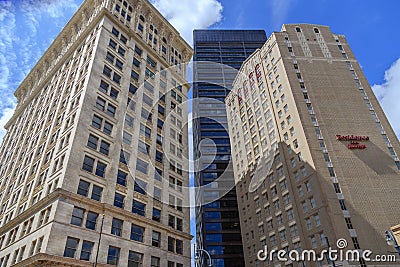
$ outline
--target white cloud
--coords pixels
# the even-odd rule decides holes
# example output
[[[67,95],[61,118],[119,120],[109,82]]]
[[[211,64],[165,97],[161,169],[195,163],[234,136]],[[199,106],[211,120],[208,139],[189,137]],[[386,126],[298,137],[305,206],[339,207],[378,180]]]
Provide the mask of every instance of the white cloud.
[[[373,85],[372,87],[384,111],[396,134],[400,139],[400,116],[399,118],[400,110],[400,58],[392,64],[390,68],[386,70],[384,78],[385,82],[379,85]]]
[[[192,43],[192,33],[194,29],[205,29],[222,20],[222,14],[223,6],[218,0],[199,0],[195,1],[191,0],[152,0],[151,2],[180,33],[183,38],[189,43]]]
[[[1,142],[3,138],[6,133],[6,131],[4,127],[7,122],[9,121],[13,114],[15,109],[15,107],[11,108],[7,108],[3,109],[3,114],[0,119],[0,142]]]
[[[10,91],[9,85],[11,81],[11,71],[18,68],[15,63],[16,55],[14,51],[13,40],[14,33],[16,26],[15,11],[15,7],[12,2],[6,2],[0,2],[0,24],[2,25],[0,28],[0,90],[3,96]]]

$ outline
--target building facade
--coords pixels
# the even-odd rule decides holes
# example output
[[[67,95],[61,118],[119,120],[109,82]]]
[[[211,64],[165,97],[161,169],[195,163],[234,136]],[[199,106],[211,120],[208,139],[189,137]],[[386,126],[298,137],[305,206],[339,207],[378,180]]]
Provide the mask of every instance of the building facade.
[[[269,250],[302,251],[306,249],[313,249],[320,252],[330,246],[337,250],[343,244],[336,241],[345,239],[346,249],[371,250],[374,254],[386,254],[390,249],[385,242],[385,230],[397,223],[400,214],[397,208],[399,204],[400,184],[399,142],[344,36],[332,33],[329,27],[309,24],[291,24],[283,26],[281,32],[273,33],[263,47],[250,56],[243,65],[226,100],[227,114],[232,152],[232,159],[238,195],[238,201],[246,266],[329,266],[333,264],[326,258],[318,262],[278,261],[276,257],[260,261],[257,254],[266,244]],[[359,266],[374,265],[361,259],[354,262]]]
[[[15,113],[6,126],[7,132],[0,149],[0,200],[1,204],[0,253],[0,266],[5,266],[158,266],[181,267],[190,265],[190,231],[188,201],[188,191],[182,189],[188,186],[187,157],[188,129],[183,126],[189,110],[181,104],[187,99],[186,64],[191,58],[192,50],[179,34],[148,1],[85,0],[72,18],[15,92],[18,102]]]
[[[197,244],[211,253],[215,267],[230,266],[244,266],[236,193],[232,171],[230,146],[227,128],[225,105],[223,101],[230,90],[234,79],[243,61],[266,41],[266,33],[261,30],[194,30],[194,50],[193,97],[196,101],[193,107],[194,158],[198,159],[195,174],[195,183],[197,187],[205,187],[196,194],[196,218]],[[212,142],[199,144],[206,139]],[[211,148],[216,145],[216,152]],[[218,178],[219,182],[212,183]]]

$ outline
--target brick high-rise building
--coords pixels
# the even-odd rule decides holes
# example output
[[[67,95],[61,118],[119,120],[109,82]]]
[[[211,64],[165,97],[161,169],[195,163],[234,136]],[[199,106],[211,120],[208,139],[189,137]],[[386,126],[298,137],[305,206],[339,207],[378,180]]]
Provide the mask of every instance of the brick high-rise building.
[[[186,66],[192,55],[192,49],[149,1],[102,0],[86,0],[81,6],[15,92],[18,102],[15,113],[7,125],[7,132],[0,149],[0,222],[0,266],[104,266],[108,265],[127,266],[158,266],[181,267],[190,265],[190,240],[189,208],[182,207],[188,200],[188,191],[181,188],[188,186],[187,153],[188,132],[185,123],[188,112],[186,106],[179,104],[187,99]]]
[[[332,33],[327,26],[303,24],[284,25],[281,31],[273,33],[263,47],[250,56],[243,65],[226,100],[227,113],[232,151],[233,166],[237,187],[239,209],[246,266],[328,266],[327,258],[320,262],[280,262],[275,258],[273,262],[259,262],[256,253],[267,245],[270,251],[274,249],[293,250],[314,249],[318,252],[327,247],[327,238],[332,248],[337,248],[336,241],[342,238],[347,241],[347,249],[370,250],[375,254],[386,254],[390,250],[385,241],[385,230],[398,223],[400,216],[399,206],[400,182],[399,142],[344,36]],[[357,263],[363,266],[372,264],[362,260]]]

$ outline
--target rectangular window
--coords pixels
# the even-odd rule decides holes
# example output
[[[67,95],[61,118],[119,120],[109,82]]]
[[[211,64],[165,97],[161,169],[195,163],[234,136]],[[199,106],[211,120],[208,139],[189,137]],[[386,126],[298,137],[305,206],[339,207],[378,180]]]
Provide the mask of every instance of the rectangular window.
[[[84,214],[85,210],[80,208],[74,207],[72,214],[71,220],[70,223],[77,226],[82,226],[83,221],[84,217]]]
[[[121,76],[116,73],[114,73],[113,77],[113,81],[117,83],[118,84],[120,84]],[[122,69],[122,66],[121,67]]]
[[[125,116],[125,125],[129,126],[129,127],[133,128],[134,122],[134,118],[131,116],[127,114]]]
[[[117,184],[119,184],[123,186],[126,186],[127,178],[128,174],[120,170],[118,170],[117,179]]]
[[[143,195],[144,195],[148,194],[146,193],[147,189],[147,183],[137,178],[135,180],[134,187],[134,191],[139,193]]]
[[[80,260],[89,261],[91,256],[92,251],[94,244],[95,243],[91,242],[84,240],[82,244],[81,254],[80,256]]]
[[[146,204],[139,202],[135,200],[133,200],[132,209],[132,213],[133,213],[137,214],[141,216],[145,216]]]
[[[102,118],[101,118],[98,116],[94,115],[92,121],[92,126],[98,129],[101,129],[102,122]]]
[[[110,104],[108,104],[106,113],[112,117],[114,117],[116,112],[116,107]]]
[[[161,210],[154,208],[153,209],[152,219],[155,221],[160,222],[161,218]]]
[[[94,164],[94,159],[87,156],[85,156],[83,164],[82,169],[89,172],[93,172]]]
[[[113,125],[106,121],[105,121],[104,125],[103,132],[108,135],[111,135],[113,127]]]
[[[131,232],[130,239],[139,242],[144,242],[144,234],[145,228],[139,226],[134,224],[132,224],[131,227]]]
[[[168,237],[168,251],[173,252],[175,252],[175,239],[171,237]]]
[[[109,67],[105,65],[103,69],[103,74],[108,77],[111,77],[111,73],[112,71],[110,67],[109,69]]]
[[[112,234],[117,236],[121,236],[122,234],[123,224],[123,220],[117,219],[118,218],[113,218],[112,222],[111,233]]]
[[[141,172],[145,174],[149,173],[148,172],[148,163],[147,163],[144,161],[138,158],[137,161],[136,166],[136,170]]]
[[[78,187],[77,194],[87,197],[88,195],[88,194],[90,183],[87,182],[83,180],[80,180]]]
[[[131,145],[132,139],[132,135],[125,131],[123,133],[123,142],[126,144]]]
[[[101,153],[105,155],[109,155],[109,150],[110,144],[104,141],[101,141],[100,146],[100,151],[99,149],[100,153]]]
[[[125,196],[121,194],[117,193],[115,193],[114,204],[114,206],[121,208],[124,208],[124,202]]]
[[[137,81],[139,80],[139,74],[135,71],[132,70],[131,73],[131,78]]]
[[[113,265],[117,266],[118,265],[120,252],[120,248],[111,246],[109,246],[107,261],[107,264]]]
[[[64,257],[75,258],[75,255],[78,243],[79,243],[79,239],[74,238],[70,237],[67,237],[66,246],[65,245],[64,255],[63,255]]]
[[[97,149],[99,138],[98,138],[95,136],[91,134],[90,134],[88,139],[87,146],[93,149],[97,150]]]
[[[152,233],[152,246],[156,247],[160,247],[161,239],[161,233],[154,231]]]
[[[160,258],[157,257],[153,257],[152,255],[151,260],[151,266],[149,267],[160,267]]]
[[[142,267],[143,265],[143,254],[132,251],[129,251],[128,260],[128,267]]]
[[[129,93],[134,94],[135,94],[138,88],[134,85],[130,83],[129,89]]]
[[[99,214],[90,211],[87,213],[86,224],[86,228],[93,230],[97,229],[96,228],[97,221],[98,215]]]
[[[105,164],[101,162],[97,162],[96,170],[95,174],[100,177],[104,177],[103,178],[105,177],[106,164]]]
[[[103,188],[99,186],[93,185],[91,199],[98,201],[101,201],[102,194]]]

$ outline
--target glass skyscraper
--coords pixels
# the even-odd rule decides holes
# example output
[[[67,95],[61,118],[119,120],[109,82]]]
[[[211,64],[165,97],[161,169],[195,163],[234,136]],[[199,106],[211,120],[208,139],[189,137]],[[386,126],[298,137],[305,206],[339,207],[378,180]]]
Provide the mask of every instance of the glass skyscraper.
[[[227,122],[224,101],[231,88],[234,79],[243,62],[249,56],[266,42],[267,38],[264,30],[194,30],[194,51],[193,94],[194,101],[193,108],[194,159],[196,159],[195,168],[195,185],[202,188],[196,194],[197,207],[196,212],[197,244],[211,253],[215,267],[228,267],[245,266],[244,261],[236,193],[231,162],[230,142],[227,130]]]

